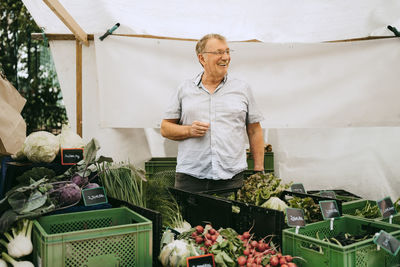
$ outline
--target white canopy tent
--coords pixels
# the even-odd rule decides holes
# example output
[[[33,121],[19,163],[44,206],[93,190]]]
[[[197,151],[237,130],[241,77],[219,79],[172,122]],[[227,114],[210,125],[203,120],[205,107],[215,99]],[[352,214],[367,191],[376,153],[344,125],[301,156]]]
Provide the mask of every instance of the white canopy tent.
[[[398,72],[400,68],[400,40],[396,38],[347,42],[321,43],[327,41],[361,38],[369,36],[392,36],[386,25],[400,28],[400,2],[381,0],[331,1],[310,0],[296,1],[252,1],[245,4],[241,1],[167,1],[132,1],[66,0],[60,2],[87,34],[96,34],[88,47],[83,47],[83,139],[97,138],[102,146],[101,153],[117,160],[130,160],[141,167],[147,159],[157,156],[177,156],[177,143],[161,137],[158,129],[164,107],[170,94],[182,80],[193,77],[201,70],[194,53],[195,41],[175,39],[197,39],[206,33],[215,32],[225,35],[234,51],[230,75],[239,76],[251,84],[266,119],[263,123],[266,141],[272,145],[275,153],[275,168],[277,175],[287,181],[292,180],[303,183],[307,189],[344,189],[367,198],[374,199],[390,196],[394,199],[400,196],[400,165],[396,163],[400,155],[400,107],[397,103],[400,96]],[[70,121],[75,122],[75,41],[53,40],[50,44]],[[22,0],[36,21],[48,33],[71,33],[68,29],[41,0]],[[118,36],[110,36],[100,42],[98,37],[117,22],[121,24],[115,34],[143,34],[170,37],[165,39]],[[263,42],[237,42],[255,39]]]

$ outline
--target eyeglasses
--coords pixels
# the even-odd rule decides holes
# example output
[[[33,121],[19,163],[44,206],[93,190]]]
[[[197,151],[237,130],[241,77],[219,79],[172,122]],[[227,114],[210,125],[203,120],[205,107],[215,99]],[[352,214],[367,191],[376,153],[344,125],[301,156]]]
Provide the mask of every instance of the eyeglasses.
[[[230,55],[231,52],[232,54],[233,50],[229,49],[225,49],[227,50],[220,50],[208,52],[201,52],[204,53],[208,53],[221,56],[225,54]]]

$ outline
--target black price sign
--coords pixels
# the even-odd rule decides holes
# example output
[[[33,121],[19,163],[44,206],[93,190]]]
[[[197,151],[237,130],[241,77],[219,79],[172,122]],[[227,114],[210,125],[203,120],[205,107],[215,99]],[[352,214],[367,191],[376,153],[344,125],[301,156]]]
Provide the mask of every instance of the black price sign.
[[[207,255],[203,255],[190,257],[187,258],[187,267],[215,267],[214,256],[213,254],[205,254]]]
[[[390,197],[387,197],[383,199],[378,201],[377,200],[377,204],[383,217],[386,218],[391,216],[389,215],[394,215],[396,214],[396,210]]]
[[[332,198],[336,198],[336,195],[334,191],[320,191],[320,196],[325,197]]]
[[[82,190],[82,193],[85,206],[89,206],[106,203],[108,202],[104,187],[98,187],[96,188],[86,189]]]
[[[62,148],[61,151],[61,164],[64,165],[74,165],[83,159],[83,148]]]
[[[324,220],[328,220],[333,218],[337,218],[340,217],[340,213],[336,202],[335,200],[331,200],[327,201],[320,201],[319,203],[320,207]]]
[[[298,183],[291,185],[291,190],[292,192],[301,193],[306,193],[305,189],[302,183]]]
[[[287,222],[288,226],[293,227],[298,227],[296,226],[304,227],[305,225],[304,213],[302,209],[290,208],[286,208],[286,212]]]
[[[378,235],[374,237],[373,242],[378,245],[391,254],[395,256],[397,255],[400,249],[400,241],[393,237],[393,236],[382,230],[381,230]]]

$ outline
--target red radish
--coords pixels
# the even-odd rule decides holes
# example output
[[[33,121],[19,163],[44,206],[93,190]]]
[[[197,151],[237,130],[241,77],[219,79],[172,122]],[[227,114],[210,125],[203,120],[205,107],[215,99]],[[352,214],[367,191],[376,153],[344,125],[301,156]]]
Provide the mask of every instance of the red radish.
[[[237,259],[237,261],[239,265],[240,266],[241,266],[245,265],[247,260],[246,259],[244,256],[239,256]]]
[[[284,264],[280,265],[280,267],[288,267],[288,265],[287,264]]]
[[[291,255],[286,255],[285,258],[287,262],[292,262],[293,258]]]
[[[238,235],[237,238],[241,240],[243,240],[243,236],[242,235]]]
[[[258,265],[261,264],[262,260],[262,258],[261,257],[257,257],[255,260],[255,261]]]
[[[193,232],[193,233],[190,235],[194,238],[198,236],[197,232]]]
[[[204,243],[204,244],[206,247],[210,247],[212,245],[212,241],[210,240],[206,240]]]
[[[201,236],[197,236],[195,239],[195,241],[197,244],[201,244],[203,242],[203,238]]]
[[[265,249],[265,244],[263,243],[258,243],[257,248],[260,252],[264,252],[266,248]]]
[[[243,236],[244,239],[249,239],[250,237],[250,233],[248,232],[244,232],[242,236]]]
[[[254,240],[255,241],[253,241],[250,243],[253,248],[256,248],[258,246],[258,242]]]
[[[211,235],[211,239],[212,241],[216,241],[218,237],[217,235]]]
[[[198,234],[202,234],[204,230],[204,228],[200,225],[196,226],[195,228]]]
[[[208,230],[208,232],[210,235],[214,235],[216,232],[216,230],[212,228]]]
[[[284,258],[286,257],[282,257],[279,259],[279,263],[282,265],[287,263],[286,259]]]
[[[295,263],[291,262],[290,261],[287,265],[289,266],[287,267],[297,267],[297,265]]]
[[[250,254],[250,250],[249,249],[245,249],[243,252],[244,255],[248,256]]]
[[[279,259],[280,257],[281,259],[282,255],[281,253],[277,253],[276,255]]]
[[[271,250],[270,253],[271,255],[275,255],[276,254],[275,250]]]
[[[200,247],[200,251],[201,250],[205,252],[207,252],[207,249],[204,247]]]
[[[279,262],[279,258],[276,256],[274,256],[270,258],[270,265],[273,266],[278,266]]]
[[[247,259],[247,262],[252,264],[253,262],[254,264],[254,258],[250,257]]]
[[[206,239],[211,239],[211,235],[208,233],[205,235]]]
[[[272,267],[270,266],[272,265],[268,264],[264,267]]]

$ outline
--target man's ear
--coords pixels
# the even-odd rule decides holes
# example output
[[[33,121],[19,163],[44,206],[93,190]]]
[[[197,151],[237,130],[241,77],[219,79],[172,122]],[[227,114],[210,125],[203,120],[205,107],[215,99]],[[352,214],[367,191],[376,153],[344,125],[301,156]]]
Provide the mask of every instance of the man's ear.
[[[198,54],[198,59],[201,65],[204,66],[205,62],[204,55],[202,54]]]

